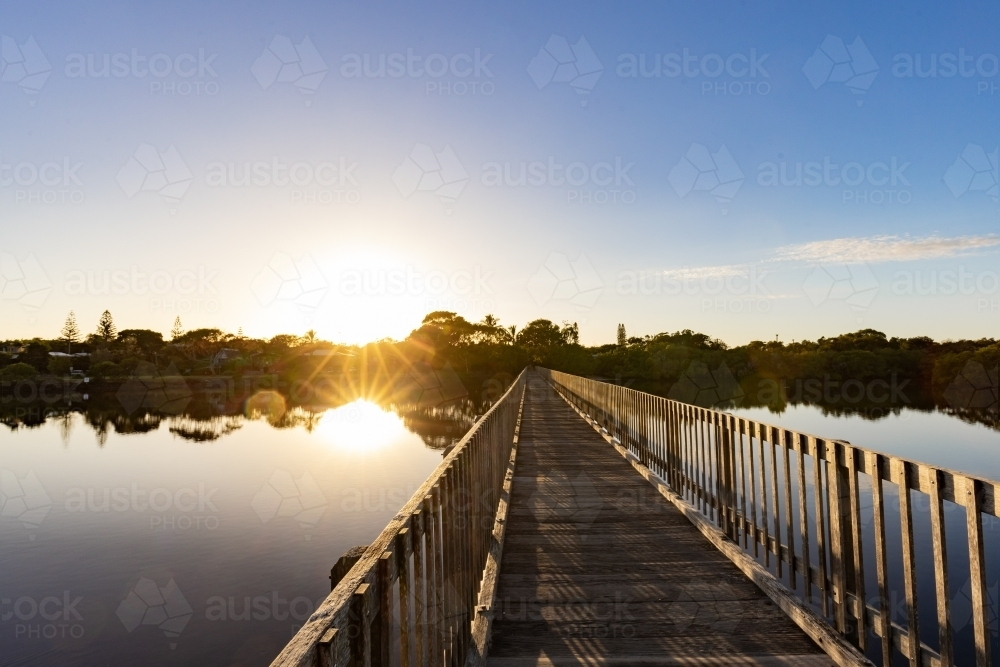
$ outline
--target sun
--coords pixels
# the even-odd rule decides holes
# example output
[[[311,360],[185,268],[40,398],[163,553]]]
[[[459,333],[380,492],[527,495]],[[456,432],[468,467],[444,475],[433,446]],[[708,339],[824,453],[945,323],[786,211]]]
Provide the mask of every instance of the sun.
[[[325,442],[341,451],[357,453],[368,453],[382,449],[398,441],[409,433],[400,417],[367,400],[359,399],[343,406],[326,411],[319,421],[317,432]]]

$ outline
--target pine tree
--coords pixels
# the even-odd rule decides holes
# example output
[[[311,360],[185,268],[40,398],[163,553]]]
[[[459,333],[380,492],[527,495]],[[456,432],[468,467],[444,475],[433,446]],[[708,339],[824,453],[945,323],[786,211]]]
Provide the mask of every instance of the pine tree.
[[[61,331],[61,339],[67,343],[67,353],[71,355],[71,345],[80,341],[80,331],[73,311],[70,312]]]
[[[111,313],[106,309],[101,316],[97,327],[96,336],[108,344],[117,338],[117,329],[113,321]]]
[[[624,324],[619,323],[617,329],[617,344],[620,346],[625,346],[627,343],[627,336]]]
[[[176,340],[181,337],[184,333],[180,317],[176,315],[171,332],[171,339]]]

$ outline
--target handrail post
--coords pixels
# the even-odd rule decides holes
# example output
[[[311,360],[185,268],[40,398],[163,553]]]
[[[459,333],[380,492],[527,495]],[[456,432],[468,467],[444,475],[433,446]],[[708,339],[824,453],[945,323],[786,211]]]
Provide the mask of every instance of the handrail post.
[[[963,480],[965,489],[965,504],[969,542],[970,582],[973,612],[973,619],[976,662],[976,667],[987,667],[991,666],[991,640],[989,630],[989,608],[984,547],[982,518],[980,514],[982,502],[979,485],[976,480],[967,477]]]

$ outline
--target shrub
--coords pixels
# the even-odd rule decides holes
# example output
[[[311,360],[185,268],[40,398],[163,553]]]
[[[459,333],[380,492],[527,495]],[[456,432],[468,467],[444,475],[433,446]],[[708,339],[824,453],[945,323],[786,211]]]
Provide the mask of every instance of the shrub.
[[[15,363],[0,370],[0,378],[7,380],[20,380],[32,378],[38,375],[38,371],[31,365],[24,363]]]
[[[119,365],[109,361],[103,361],[90,365],[89,374],[92,377],[105,379],[122,377],[126,373]]]
[[[54,375],[63,376],[68,376],[72,367],[73,359],[66,357],[50,357],[48,364],[48,371]]]

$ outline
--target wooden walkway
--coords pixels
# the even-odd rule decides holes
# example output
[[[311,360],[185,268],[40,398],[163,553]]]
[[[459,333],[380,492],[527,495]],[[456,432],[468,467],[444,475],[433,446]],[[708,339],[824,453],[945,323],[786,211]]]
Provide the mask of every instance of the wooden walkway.
[[[580,417],[539,376],[532,374],[522,416],[511,507],[503,552],[488,664],[492,667],[522,665],[782,665],[829,666],[834,663],[806,635]]]

